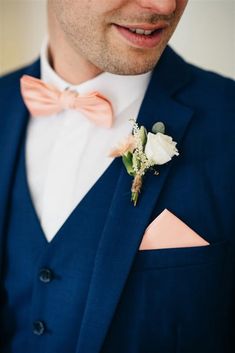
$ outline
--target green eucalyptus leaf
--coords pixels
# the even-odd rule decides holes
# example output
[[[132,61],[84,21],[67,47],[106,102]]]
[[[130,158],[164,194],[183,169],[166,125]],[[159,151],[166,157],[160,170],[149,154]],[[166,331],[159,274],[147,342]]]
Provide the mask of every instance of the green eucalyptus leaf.
[[[147,141],[147,131],[145,127],[143,126],[141,126],[139,131],[139,135],[143,146],[145,146],[145,145]]]
[[[163,122],[156,122],[152,127],[152,132],[155,134],[160,133],[164,134],[165,132],[165,126]]]
[[[133,162],[132,164],[133,156],[131,152],[129,152],[127,153],[122,156],[122,160],[124,164],[128,174],[132,176],[134,175]]]

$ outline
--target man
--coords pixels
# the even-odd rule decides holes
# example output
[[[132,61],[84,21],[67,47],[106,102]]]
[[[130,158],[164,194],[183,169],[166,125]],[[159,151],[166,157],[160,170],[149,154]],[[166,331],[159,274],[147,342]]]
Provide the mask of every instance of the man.
[[[195,67],[182,60],[167,44],[186,6],[187,0],[48,0],[49,40],[43,45],[40,60],[1,79],[0,150],[1,175],[0,190],[1,280],[1,353],[176,353],[234,353],[234,213],[234,184],[235,86],[233,81]],[[131,200],[133,177],[127,174],[121,158],[110,157],[110,151],[132,132],[132,119],[149,132],[155,123],[156,136],[169,135],[177,144],[178,154],[153,171],[148,170],[142,179],[143,183],[135,206]],[[163,155],[168,150],[161,146]]]

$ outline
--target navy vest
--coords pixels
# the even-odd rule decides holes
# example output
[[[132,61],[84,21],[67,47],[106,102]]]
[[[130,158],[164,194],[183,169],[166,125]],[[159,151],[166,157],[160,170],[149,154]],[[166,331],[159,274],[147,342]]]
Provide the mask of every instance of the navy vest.
[[[14,183],[10,200],[5,240],[5,257],[3,267],[3,285],[1,323],[1,338],[0,349],[1,353],[45,353],[49,352],[66,353],[75,353],[84,309],[96,252],[111,200],[120,166],[120,162],[116,159],[78,205],[50,243],[48,243],[42,230],[32,202],[27,182],[25,163],[25,141],[21,149],[15,171]]]

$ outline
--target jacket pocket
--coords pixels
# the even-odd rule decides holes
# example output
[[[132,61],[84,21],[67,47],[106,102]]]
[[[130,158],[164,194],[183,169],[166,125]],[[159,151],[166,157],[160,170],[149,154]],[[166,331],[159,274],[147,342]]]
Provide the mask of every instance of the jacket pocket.
[[[120,346],[117,352],[160,353],[219,353],[223,352],[224,343],[227,339],[225,306],[226,306],[225,284],[227,280],[225,264],[227,245],[227,240],[210,245],[191,248],[181,248],[138,251],[114,316],[107,340],[111,346]]]
[[[177,248],[160,249],[152,250],[138,250],[133,263],[132,271],[139,271],[172,267],[192,266],[195,265],[211,264],[223,261],[228,247],[228,241],[222,241],[220,242],[204,246]]]

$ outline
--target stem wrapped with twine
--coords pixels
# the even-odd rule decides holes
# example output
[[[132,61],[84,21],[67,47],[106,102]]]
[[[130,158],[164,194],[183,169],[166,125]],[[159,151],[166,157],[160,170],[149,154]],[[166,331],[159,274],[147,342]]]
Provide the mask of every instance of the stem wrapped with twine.
[[[142,176],[140,174],[136,174],[133,181],[131,191],[131,200],[133,201],[134,205],[135,206],[136,206],[142,185]]]

